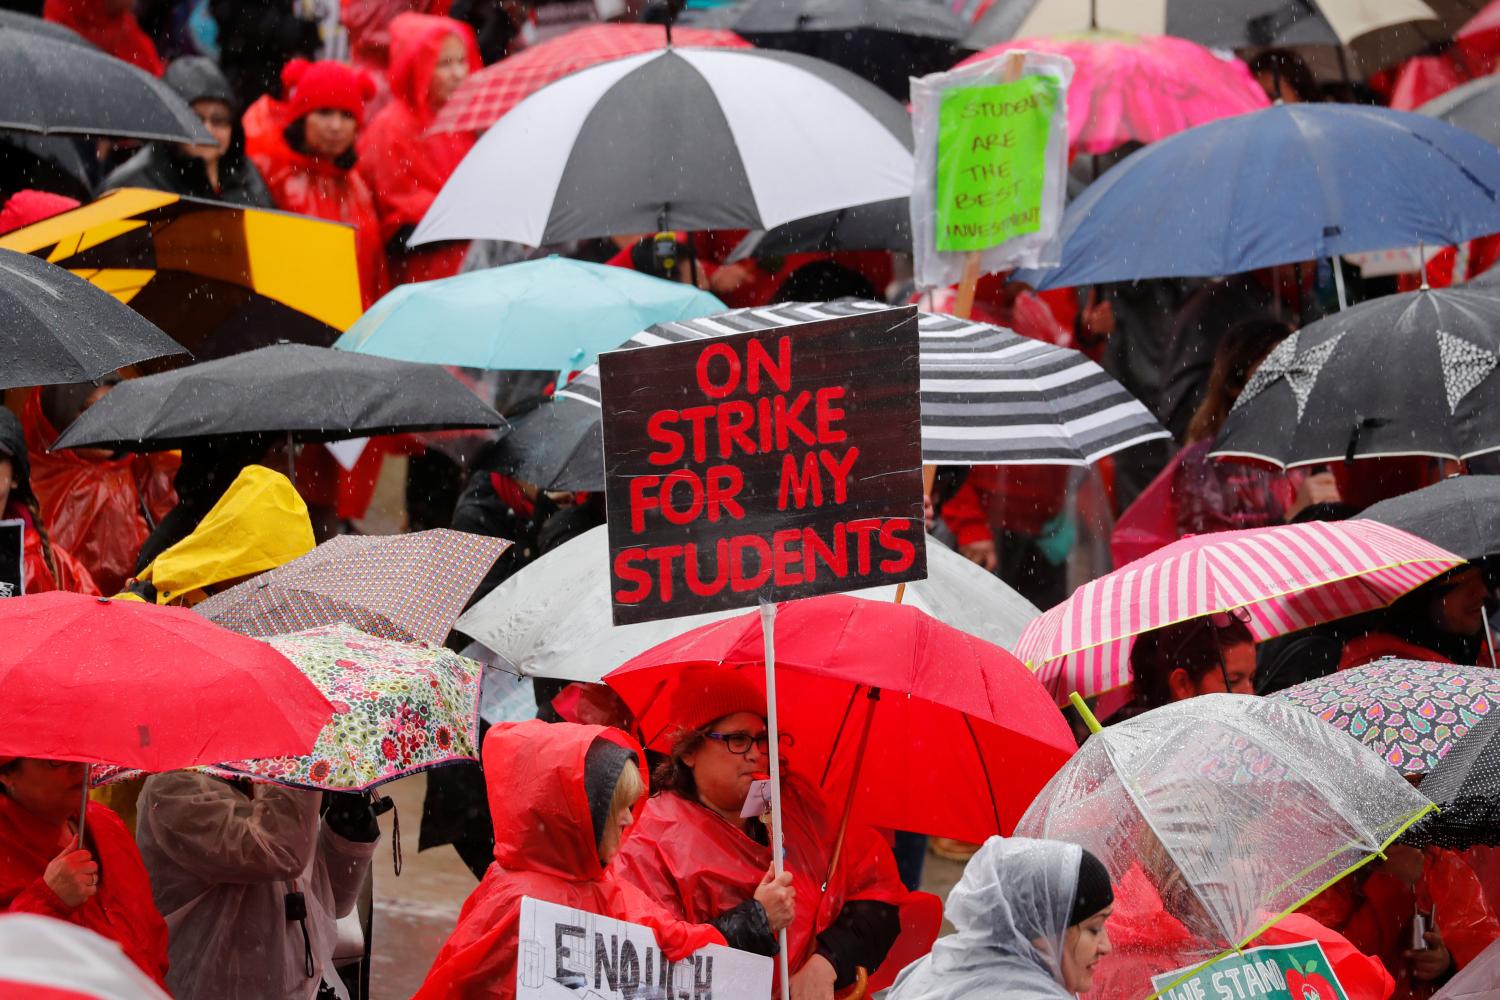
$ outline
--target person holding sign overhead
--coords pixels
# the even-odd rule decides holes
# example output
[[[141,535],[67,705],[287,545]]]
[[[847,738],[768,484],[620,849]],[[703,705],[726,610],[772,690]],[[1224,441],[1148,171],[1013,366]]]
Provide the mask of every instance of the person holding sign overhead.
[[[772,879],[768,827],[748,800],[769,760],[764,694],[737,672],[703,670],[679,683],[670,709],[677,732],[670,757],[655,772],[657,789],[611,867],[613,875],[653,896],[683,920],[714,923],[736,948],[775,955],[775,932],[787,929],[792,1000],[831,1000],[834,993],[870,976],[870,992],[880,981],[889,982],[899,968],[876,975],[902,934],[901,906],[909,896],[898,876],[891,850],[868,828],[850,827],[837,868],[830,876],[838,830],[814,786],[784,764],[782,772],[782,823],[785,841],[785,880]],[[782,753],[794,743],[783,733]]]
[[[445,998],[490,998],[508,1000],[516,995],[521,899],[528,897],[647,926],[668,958],[675,962],[710,944],[724,944],[724,937],[714,927],[682,923],[635,888],[605,874],[646,790],[644,758],[638,744],[618,728],[532,721],[495,725],[484,739],[483,762],[495,835],[494,861],[464,905],[457,926],[437,956],[414,1000]]]

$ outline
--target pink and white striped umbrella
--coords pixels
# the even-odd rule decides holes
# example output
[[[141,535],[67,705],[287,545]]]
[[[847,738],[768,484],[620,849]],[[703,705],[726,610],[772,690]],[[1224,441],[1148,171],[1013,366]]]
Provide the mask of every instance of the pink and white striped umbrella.
[[[1023,632],[1014,651],[1061,702],[1073,691],[1088,697],[1130,684],[1129,658],[1135,635],[1186,620],[1239,608],[1250,611],[1249,626],[1257,642],[1320,623],[1379,608],[1465,561],[1461,557],[1401,530],[1368,519],[1339,522],[1317,522],[1189,536],[1080,587],[1068,599],[1033,620]]]

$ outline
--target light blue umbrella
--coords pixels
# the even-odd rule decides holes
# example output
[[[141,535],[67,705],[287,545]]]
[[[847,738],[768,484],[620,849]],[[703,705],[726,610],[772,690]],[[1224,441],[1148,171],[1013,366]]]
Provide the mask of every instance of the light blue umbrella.
[[[496,370],[579,370],[593,364],[599,351],[611,349],[653,324],[703,317],[728,309],[715,297],[690,285],[668,281],[621,268],[554,256],[398,287],[377,302],[333,344],[335,348],[402,360]]]
[[[1295,104],[1274,107],[1198,126],[1142,148],[1103,175],[1067,208],[1062,223],[1062,266],[1018,272],[1015,277],[1042,289],[1151,278],[1228,275],[1276,265],[1398,247],[1452,245],[1500,230],[1500,149],[1471,133],[1426,116],[1381,108],[1333,104]]]

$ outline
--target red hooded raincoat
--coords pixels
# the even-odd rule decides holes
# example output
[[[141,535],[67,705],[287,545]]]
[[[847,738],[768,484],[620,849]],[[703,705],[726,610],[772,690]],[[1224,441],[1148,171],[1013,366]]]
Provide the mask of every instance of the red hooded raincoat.
[[[446,998],[491,998],[505,1000],[514,997],[520,899],[525,896],[652,927],[664,952],[675,961],[706,945],[725,943],[716,928],[679,922],[637,889],[607,876],[600,864],[584,780],[586,751],[596,738],[606,738],[636,753],[643,777],[647,772],[639,746],[619,729],[531,721],[496,725],[485,738],[483,758],[495,836],[494,862],[461,910],[457,927],[442,948],[414,1000]]]

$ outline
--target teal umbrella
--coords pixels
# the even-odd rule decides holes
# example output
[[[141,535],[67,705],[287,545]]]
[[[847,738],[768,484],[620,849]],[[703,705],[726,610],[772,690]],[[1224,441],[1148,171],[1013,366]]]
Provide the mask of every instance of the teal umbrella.
[[[690,285],[663,280],[626,269],[553,256],[399,287],[375,303],[335,344],[335,348],[409,361],[487,369],[575,371],[593,364],[599,351],[611,349],[653,324],[699,318],[728,309],[715,297]]]

